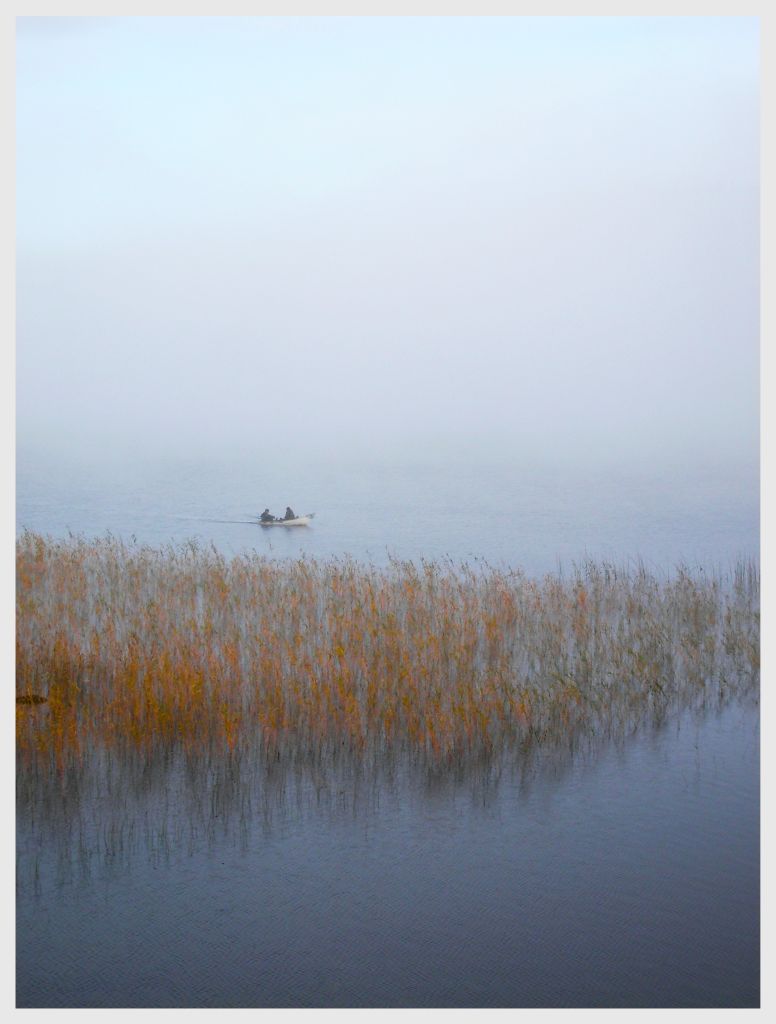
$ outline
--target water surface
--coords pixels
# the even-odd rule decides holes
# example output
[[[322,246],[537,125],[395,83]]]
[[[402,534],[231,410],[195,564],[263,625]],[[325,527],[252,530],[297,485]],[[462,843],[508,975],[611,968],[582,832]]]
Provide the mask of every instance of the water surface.
[[[17,477],[17,527],[64,537],[70,531],[92,537],[108,533],[156,545],[195,537],[229,555],[253,548],[278,558],[306,554],[323,558],[347,554],[381,564],[389,557],[466,560],[485,559],[493,564],[519,566],[531,574],[543,574],[588,558],[626,564],[642,559],[652,571],[667,572],[679,563],[727,568],[738,559],[756,557],[759,551],[759,491],[757,470],[703,467],[606,469],[558,468],[529,464],[517,456],[478,461],[452,457],[400,462],[338,458],[315,462],[264,454],[239,458],[118,460],[114,463],[36,456],[19,457]],[[267,507],[280,515],[289,503],[297,513],[316,512],[314,524],[306,529],[263,530],[248,520]]]
[[[508,762],[457,778],[404,774],[370,783],[369,773],[341,774],[337,781],[253,775],[248,786],[186,780],[164,765],[136,776],[123,806],[108,813],[86,796],[65,815],[19,800],[18,865],[18,1002],[19,1006],[751,1006],[759,1001],[759,720],[757,707],[737,705],[702,717],[692,714],[603,749],[582,749],[573,757],[550,751],[529,763]]]

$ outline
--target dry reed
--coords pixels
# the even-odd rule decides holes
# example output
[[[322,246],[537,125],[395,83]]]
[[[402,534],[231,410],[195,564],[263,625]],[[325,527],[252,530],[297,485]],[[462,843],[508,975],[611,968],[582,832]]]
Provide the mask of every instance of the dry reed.
[[[273,561],[252,553],[228,559],[195,543],[155,550],[113,539],[59,541],[26,532],[17,542],[17,750],[24,763],[77,764],[88,749],[141,749],[171,742],[191,751],[237,751],[258,745],[268,759],[340,749],[356,755],[403,751],[441,768],[514,742],[550,743],[587,729],[601,732],[680,705],[720,700],[756,689],[759,683],[759,571],[754,563],[738,564],[728,576],[681,569],[661,580],[640,567],[626,572],[609,564],[579,566],[569,575],[533,580],[516,571],[453,564],[393,562],[385,570],[347,560]]]

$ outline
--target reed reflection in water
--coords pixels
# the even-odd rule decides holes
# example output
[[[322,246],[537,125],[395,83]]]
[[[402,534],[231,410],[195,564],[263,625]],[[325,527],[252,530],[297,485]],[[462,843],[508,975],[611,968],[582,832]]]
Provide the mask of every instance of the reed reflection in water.
[[[323,779],[311,762],[283,763],[230,755],[190,760],[183,749],[95,753],[77,770],[26,775],[20,787],[18,830],[18,989],[20,1006],[659,1006],[744,1006],[758,1003],[759,814],[756,694],[716,710],[689,711],[616,740],[493,754],[456,772],[434,772],[426,764],[367,762],[350,754],[330,763]]]

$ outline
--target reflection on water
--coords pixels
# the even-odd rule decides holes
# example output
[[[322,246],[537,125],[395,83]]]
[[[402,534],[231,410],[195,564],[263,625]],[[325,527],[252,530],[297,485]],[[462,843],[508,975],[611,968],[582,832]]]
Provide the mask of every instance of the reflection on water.
[[[324,822],[367,820],[379,814],[384,801],[410,794],[412,799],[444,801],[463,797],[480,806],[494,805],[503,784],[526,796],[539,772],[559,778],[572,762],[570,749],[543,751],[530,745],[473,761],[452,772],[433,771],[406,758],[364,758],[346,754],[302,761],[268,759],[258,743],[254,748],[210,757],[192,754],[175,745],[145,753],[137,750],[91,752],[77,767],[48,772],[38,767],[21,766],[17,783],[17,809],[20,828],[26,835],[26,846],[19,860],[18,886],[21,893],[29,888],[42,892],[41,865],[56,850],[56,875],[48,880],[54,887],[88,877],[92,869],[121,864],[128,869],[137,857],[155,860],[183,848],[191,855],[223,842],[244,843],[254,827],[266,832],[285,827],[289,822],[315,819]]]
[[[715,710],[694,711],[600,741],[579,735],[573,744],[506,748],[442,773],[408,757],[357,757],[332,751],[318,760],[242,748],[231,755],[187,752],[170,743],[147,750],[93,750],[68,769],[21,764],[18,779],[18,997],[20,1006],[499,1005],[755,1005],[759,997],[758,715],[756,693]]]

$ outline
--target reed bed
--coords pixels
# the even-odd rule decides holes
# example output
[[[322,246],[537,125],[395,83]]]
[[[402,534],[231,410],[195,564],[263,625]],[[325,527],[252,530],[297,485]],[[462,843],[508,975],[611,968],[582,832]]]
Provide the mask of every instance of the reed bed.
[[[716,704],[757,690],[759,683],[759,568],[743,562],[726,574],[681,568],[662,580],[640,566],[627,571],[609,564],[585,564],[566,574],[534,580],[519,571],[450,563],[392,561],[385,569],[346,560],[274,561],[253,553],[230,558],[195,543],[155,549],[111,538],[55,540],[26,532],[17,542],[16,693],[16,741],[21,763],[65,767],[81,764],[89,750],[179,750],[235,757],[242,751],[258,751],[266,761],[336,754],[365,759],[401,752],[441,770],[516,744],[564,743],[583,733],[603,734],[683,706]]]

